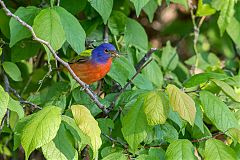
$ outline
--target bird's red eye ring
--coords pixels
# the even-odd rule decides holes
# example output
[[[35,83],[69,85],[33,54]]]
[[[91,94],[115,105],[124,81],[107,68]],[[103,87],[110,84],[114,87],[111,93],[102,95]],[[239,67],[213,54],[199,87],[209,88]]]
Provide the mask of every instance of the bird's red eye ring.
[[[110,51],[107,49],[104,50],[105,53],[109,53]]]

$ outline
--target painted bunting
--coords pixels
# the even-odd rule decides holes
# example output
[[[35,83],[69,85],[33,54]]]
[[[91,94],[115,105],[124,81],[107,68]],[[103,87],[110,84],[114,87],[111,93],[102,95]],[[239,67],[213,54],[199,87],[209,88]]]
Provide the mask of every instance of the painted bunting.
[[[118,53],[116,49],[112,44],[108,43],[103,43],[91,51],[91,56],[87,57],[86,56],[82,57],[80,53],[80,57],[75,58],[73,61],[69,62],[69,64],[71,68],[74,72],[81,80],[87,84],[91,84],[103,78],[110,70],[112,62],[112,58],[114,57],[118,57]]]

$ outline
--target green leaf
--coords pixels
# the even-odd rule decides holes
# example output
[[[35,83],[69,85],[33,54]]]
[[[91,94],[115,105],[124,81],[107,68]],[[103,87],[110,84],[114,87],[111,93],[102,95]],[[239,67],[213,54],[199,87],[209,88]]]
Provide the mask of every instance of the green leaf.
[[[104,22],[104,24],[106,24],[109,17],[112,11],[113,5],[113,0],[88,0],[93,8],[100,14]]]
[[[158,138],[161,140],[163,140],[170,143],[178,139],[178,135],[179,135],[178,131],[171,125],[167,122],[165,124],[157,126],[156,128],[156,132],[157,136],[159,134]]]
[[[145,67],[142,71],[142,74],[150,81],[155,85],[158,87],[162,87],[163,83],[163,74],[160,67],[159,66],[156,62],[157,61],[153,61]]]
[[[204,132],[204,127],[203,118],[203,114],[200,106],[200,102],[199,100],[195,101],[196,111],[195,123],[194,121],[195,125],[196,126],[197,126],[203,134]]]
[[[128,160],[128,157],[126,156],[121,152],[114,152],[116,153],[112,153],[110,154],[105,157],[104,156],[102,160]]]
[[[71,118],[67,116],[63,115],[62,116],[62,120],[65,125],[66,129],[68,129],[76,140],[76,141],[81,142],[82,146],[87,145],[85,144],[89,144],[91,143],[90,138],[85,135],[84,134],[77,125],[74,120],[74,119]]]
[[[60,18],[58,14],[55,10],[51,8],[46,8],[48,9],[44,9],[35,17],[33,25],[33,28],[37,36],[42,39],[50,43],[54,50],[57,50],[61,48],[66,39],[65,37],[65,33],[62,25],[61,22]]]
[[[108,21],[108,26],[110,30],[113,35],[119,35],[124,33],[124,31],[126,24],[127,20],[127,16],[121,12],[119,11],[113,11]]]
[[[3,34],[6,38],[10,39],[10,29],[9,27],[10,17],[6,15],[5,11],[1,8],[0,11],[0,18],[1,16],[0,21],[0,29]]]
[[[16,64],[11,62],[4,62],[2,65],[5,72],[15,81],[22,81],[21,72]]]
[[[55,82],[55,83],[48,87],[47,87],[34,95],[32,95],[28,98],[29,100],[30,101],[37,105],[46,104],[48,102],[50,102],[56,100],[65,92],[67,92],[70,87],[68,82],[58,81],[60,82]]]
[[[237,156],[233,149],[228,146],[221,141],[216,139],[208,139],[206,142],[205,146],[204,155],[204,159],[209,160],[217,160],[215,159],[222,160],[237,160]]]
[[[163,66],[164,70],[168,70],[170,71],[174,70],[177,66],[179,59],[179,57],[176,51],[176,48],[173,48],[170,43],[170,41],[168,41],[166,45],[167,46],[163,48],[162,52],[161,61],[161,65]]]
[[[236,128],[238,127],[238,123],[236,118],[235,118],[233,113],[229,110],[228,106],[217,97],[215,96],[211,93],[207,91],[204,91],[200,92],[200,98],[204,112],[206,115],[211,121],[220,131],[225,132],[229,129],[232,128]]]
[[[13,149],[14,151],[19,147],[21,143],[21,139],[23,131],[24,128],[31,119],[36,113],[29,115],[25,117],[24,117],[17,122],[15,127],[14,130],[14,144]]]
[[[10,25],[10,47],[11,47],[17,43],[19,41],[23,39],[28,38],[32,36],[31,32],[24,26],[18,22],[15,18],[11,18],[9,25]],[[36,16],[40,11],[41,10],[33,6],[30,6],[26,7],[19,7],[15,13],[13,13],[25,22],[31,26],[32,26],[34,19]]]
[[[21,41],[14,45],[11,49],[11,58],[12,62],[17,62],[21,60],[27,59],[37,54],[41,47],[41,45],[37,42],[31,41],[25,40],[27,41]]]
[[[134,5],[134,6],[136,10],[137,17],[140,15],[141,9],[150,1],[148,0],[130,0]]]
[[[147,137],[147,135],[148,131],[152,128],[148,125],[147,119],[142,106],[143,106],[143,100],[140,98],[132,104],[130,109],[127,114],[123,117],[122,122],[122,131],[124,139],[126,140],[133,151],[137,151],[135,150],[137,149],[139,144]]]
[[[154,16],[156,9],[157,11],[158,5],[156,1],[157,0],[150,0],[144,7],[143,9],[144,11],[147,15],[149,19],[149,22],[152,23]]]
[[[6,93],[0,84],[0,123],[1,123],[4,116],[7,111],[7,107],[9,102],[9,96],[7,92]]]
[[[90,138],[91,142],[91,144],[90,144],[93,150],[93,156],[94,158],[97,157],[98,153],[98,149],[100,148],[102,144],[101,137],[100,138],[101,131],[99,127],[97,122],[86,107],[82,105],[72,105],[71,108],[73,115],[75,121],[80,129],[84,134]]]
[[[142,99],[144,99],[143,107],[145,112],[148,123],[150,125],[164,124],[166,121],[168,115],[169,107],[169,103],[167,99],[165,94],[159,91],[150,91],[152,92],[145,93],[142,97]]]
[[[108,77],[109,76],[116,81],[123,87],[126,82],[127,82],[128,78],[130,78],[135,72],[135,70],[132,64],[131,65],[125,57],[121,57],[116,59],[113,62],[110,72],[108,73]]]
[[[60,6],[61,6],[74,15],[75,15],[81,11],[85,8],[87,4],[87,0],[66,0],[68,1],[64,0],[61,0],[60,2]]]
[[[8,106],[9,110],[13,111],[17,113],[19,118],[20,119],[24,117],[24,112],[23,108],[20,104],[19,101],[17,101],[13,99],[10,97],[9,96],[9,101]]]
[[[164,159],[165,157],[165,151],[161,148],[155,148],[153,147],[149,149],[149,156],[151,160],[155,160]]]
[[[188,8],[188,0],[171,0],[171,2],[177,3],[183,5],[187,10]]]
[[[229,77],[224,74],[218,73],[211,72],[213,73],[203,73],[197,74],[189,78],[188,80],[183,83],[184,87],[187,87],[188,88],[196,86],[206,82],[212,79],[216,79],[221,80],[226,79]]]
[[[218,19],[217,23],[219,27],[221,36],[223,36],[223,34],[228,26],[230,22],[234,15],[234,2],[235,4],[234,0],[225,0],[223,5],[221,6],[221,10],[220,15]]]
[[[240,17],[239,13],[240,9],[240,3],[237,3],[235,6],[236,13],[234,17],[231,18],[229,24],[226,29],[228,34],[238,47],[240,47],[240,29],[239,31],[240,25]]]
[[[55,9],[57,12],[60,18],[63,28],[64,29],[67,42],[68,42],[76,53],[80,53],[81,52],[85,49],[85,42],[86,36],[85,32],[80,24],[76,18],[70,13],[63,8],[61,7],[55,7]]]
[[[126,43],[126,46],[133,46],[144,51],[147,51],[148,47],[148,40],[147,35],[143,27],[135,20],[128,18],[127,21],[124,35],[124,39]]]
[[[112,120],[109,118],[100,118],[98,119],[97,120],[97,121],[101,130],[102,133],[109,135],[111,134],[111,130],[114,129],[114,124],[113,120]]]
[[[53,140],[43,146],[42,147],[42,151],[44,155],[44,157],[48,160],[57,160],[55,159],[64,160],[78,160],[78,153],[73,144],[74,144],[73,138],[69,132],[66,129],[63,124],[61,124],[56,136]]]
[[[203,0],[199,0],[198,3],[197,11],[196,15],[199,16],[208,16],[213,14],[217,11],[214,9],[208,4],[203,3]]]
[[[221,90],[233,100],[237,102],[240,102],[240,96],[234,92],[236,91],[233,90],[233,88],[223,81],[218,80],[214,79],[210,81],[213,81],[219,88],[220,86]]]
[[[190,160],[194,160],[197,158],[194,155],[194,148],[192,144],[189,140],[185,139],[180,139],[178,140],[177,140],[171,143],[170,144],[167,149],[166,152],[166,157],[164,157],[168,160],[187,160],[185,159]]]
[[[25,156],[27,160],[30,154],[33,150],[42,146],[50,142],[56,135],[60,125],[61,121],[61,109],[58,107],[52,106],[48,106],[50,107],[45,107],[41,110],[36,113],[30,120],[24,128],[22,133],[21,142],[22,145],[25,151]]]
[[[175,86],[171,84],[170,83],[167,87],[167,92],[169,96],[170,100],[170,104],[173,108],[173,112],[174,111],[178,112],[181,117],[185,120],[187,121],[192,125],[194,124],[196,112],[195,103],[190,96],[183,92]]]
[[[239,143],[240,141],[240,129],[238,128],[231,128],[227,131],[227,135],[228,135],[234,140]]]

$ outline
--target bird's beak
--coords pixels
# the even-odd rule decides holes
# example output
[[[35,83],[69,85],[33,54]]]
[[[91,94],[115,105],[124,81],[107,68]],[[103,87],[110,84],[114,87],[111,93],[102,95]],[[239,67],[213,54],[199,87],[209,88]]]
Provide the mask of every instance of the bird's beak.
[[[115,50],[111,51],[110,50],[111,57],[120,57],[117,51]]]

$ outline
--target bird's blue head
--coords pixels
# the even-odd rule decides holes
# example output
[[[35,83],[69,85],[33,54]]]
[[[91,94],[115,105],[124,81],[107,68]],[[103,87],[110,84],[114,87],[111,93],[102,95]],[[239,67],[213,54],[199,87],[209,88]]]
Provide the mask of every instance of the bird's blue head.
[[[109,43],[104,43],[100,45],[94,49],[93,48],[92,54],[92,58],[91,58],[93,62],[102,64],[106,63],[109,59],[109,58],[113,57],[117,57],[118,56],[116,48],[111,44]]]

